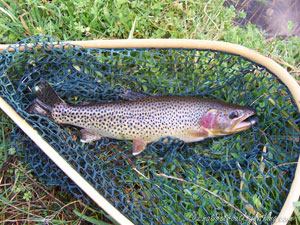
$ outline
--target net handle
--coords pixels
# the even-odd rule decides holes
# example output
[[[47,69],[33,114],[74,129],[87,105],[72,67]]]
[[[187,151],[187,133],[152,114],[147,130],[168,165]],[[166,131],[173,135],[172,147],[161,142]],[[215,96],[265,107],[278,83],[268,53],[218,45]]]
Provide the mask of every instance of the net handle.
[[[180,39],[129,39],[127,40],[100,40],[78,41],[63,42],[63,44],[69,43],[70,44],[79,45],[86,48],[180,48],[191,49],[212,50],[225,52],[241,56],[265,67],[280,79],[289,89],[294,99],[299,111],[300,111],[300,88],[296,80],[282,67],[273,60],[255,51],[240,45],[217,41],[200,40]],[[293,202],[298,200],[300,195],[300,157],[299,157],[295,176],[290,191],[282,209],[274,224],[275,225],[287,224],[288,220],[291,216],[294,209]],[[8,51],[14,51],[17,47],[20,51],[24,50],[24,46],[20,45],[15,46],[9,45],[0,45],[0,50],[3,50],[7,48]],[[37,142],[42,141],[45,143],[41,145],[48,144],[37,134],[38,137],[35,137]],[[23,125],[22,121],[19,126],[22,130]],[[60,47],[60,45],[54,45],[54,47]],[[25,127],[28,125],[24,120]],[[50,149],[50,145],[45,148]],[[12,117],[19,116],[14,112],[16,115]],[[29,43],[26,47],[30,47]],[[53,162],[57,162],[54,158]],[[78,173],[75,170],[74,173]],[[115,217],[109,213],[111,216]]]
[[[66,162],[64,158],[59,155],[38,133],[38,132],[31,127],[22,117],[18,115],[14,109],[4,101],[4,99],[0,96],[0,108],[20,127],[43,151],[52,161],[56,163],[57,166],[64,171],[69,178],[70,178],[92,199],[107,213],[115,219],[118,223],[126,225],[133,225],[133,223],[129,220],[113,206],[92,187],[77,171]]]

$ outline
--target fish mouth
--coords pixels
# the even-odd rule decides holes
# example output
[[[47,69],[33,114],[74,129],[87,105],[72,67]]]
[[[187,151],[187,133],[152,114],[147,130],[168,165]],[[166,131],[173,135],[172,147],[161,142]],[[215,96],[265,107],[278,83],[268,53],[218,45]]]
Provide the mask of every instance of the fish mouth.
[[[227,129],[225,130],[229,133],[239,132],[244,130],[248,129],[257,123],[257,121],[253,119],[253,120],[248,121],[244,121],[247,119],[251,116],[255,114],[255,112],[252,112],[242,117],[230,127]]]

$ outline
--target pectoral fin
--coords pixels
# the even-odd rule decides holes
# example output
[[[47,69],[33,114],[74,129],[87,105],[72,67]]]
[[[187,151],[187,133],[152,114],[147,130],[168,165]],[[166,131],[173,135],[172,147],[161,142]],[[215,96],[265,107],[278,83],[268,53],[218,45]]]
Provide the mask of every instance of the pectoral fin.
[[[80,141],[85,143],[94,141],[99,140],[103,137],[102,136],[98,134],[93,130],[89,129],[82,129],[81,131],[80,129],[81,135],[81,139]]]
[[[140,154],[145,148],[147,144],[144,140],[138,139],[134,139],[133,142],[133,153],[132,153],[134,156]]]
[[[209,136],[209,133],[205,130],[189,130],[188,133],[189,135],[195,137],[200,137],[198,138],[202,137],[204,138]]]

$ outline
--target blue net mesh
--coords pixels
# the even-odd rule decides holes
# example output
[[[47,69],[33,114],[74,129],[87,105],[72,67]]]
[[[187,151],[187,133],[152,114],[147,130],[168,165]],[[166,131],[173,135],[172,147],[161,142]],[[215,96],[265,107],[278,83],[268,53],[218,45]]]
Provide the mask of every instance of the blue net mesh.
[[[218,51],[191,49],[86,49],[66,44],[57,48],[52,47],[60,41],[47,37],[32,37],[19,42],[25,48],[22,52],[16,47],[14,52],[4,51],[0,52],[0,94],[46,141],[106,199],[132,221],[137,224],[169,224],[180,223],[184,224],[199,223],[210,224],[214,221],[223,224],[230,224],[235,221],[248,223],[250,218],[259,224],[268,224],[278,215],[288,194],[294,175],[299,152],[299,114],[289,90],[280,80],[264,67],[239,56]],[[48,81],[63,99],[69,103],[92,102],[104,102],[118,99],[124,89],[158,95],[176,95],[209,97],[241,105],[250,105],[256,109],[258,124],[249,130],[228,136],[208,139],[201,142],[188,144],[176,139],[166,138],[148,145],[145,151],[137,157],[132,157],[132,142],[105,138],[92,144],[84,144],[79,141],[79,129],[69,126],[60,126],[43,117],[26,113],[25,110],[35,97],[32,90],[42,79]],[[77,198],[89,200],[77,186],[24,134],[17,127],[10,136],[12,148],[16,149],[19,155],[45,184],[59,186],[74,194]]]

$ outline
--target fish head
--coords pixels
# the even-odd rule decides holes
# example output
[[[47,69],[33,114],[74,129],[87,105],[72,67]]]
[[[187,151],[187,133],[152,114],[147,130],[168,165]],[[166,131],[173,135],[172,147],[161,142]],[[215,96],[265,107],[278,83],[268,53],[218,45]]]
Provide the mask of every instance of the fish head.
[[[247,120],[248,118],[256,113],[256,111],[252,109],[247,107],[243,107],[236,105],[226,105],[226,107],[218,107],[214,109],[211,109],[201,118],[200,123],[203,129],[209,133],[209,136],[218,136],[230,134],[238,132],[245,130],[249,128],[257,122],[254,120]]]

